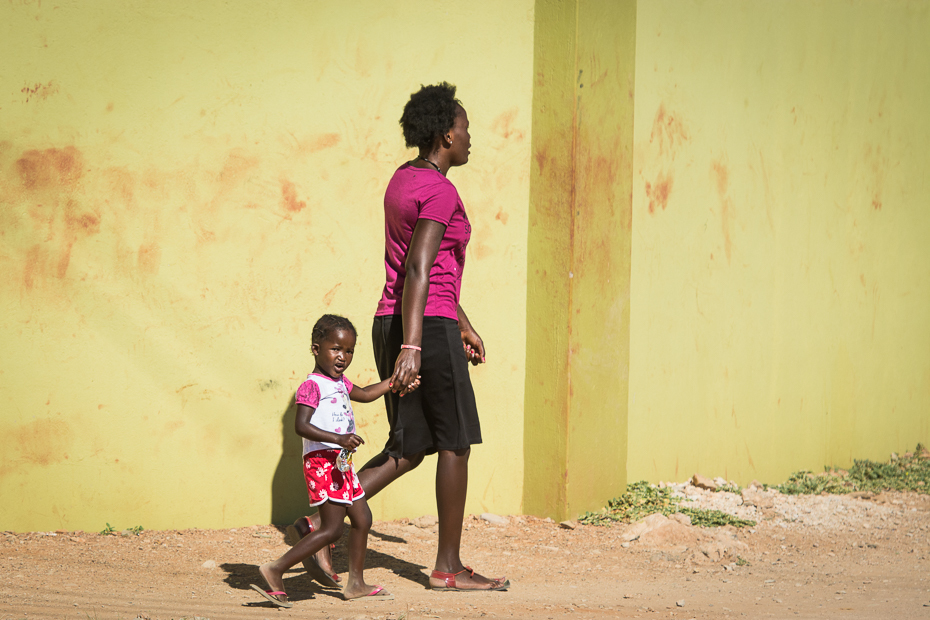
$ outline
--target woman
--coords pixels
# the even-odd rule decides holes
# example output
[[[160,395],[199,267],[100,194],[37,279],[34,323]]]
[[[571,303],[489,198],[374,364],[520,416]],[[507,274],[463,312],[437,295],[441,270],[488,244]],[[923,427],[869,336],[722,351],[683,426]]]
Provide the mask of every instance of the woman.
[[[426,454],[438,453],[436,492],[439,521],[439,541],[436,562],[428,584],[436,590],[503,590],[509,587],[507,579],[487,579],[464,566],[459,555],[466,494],[470,445],[481,443],[480,426],[467,365],[485,362],[485,347],[459,303],[461,280],[471,228],[456,189],[445,177],[450,168],[468,163],[470,141],[467,114],[455,96],[455,87],[445,83],[424,87],[409,98],[400,121],[407,146],[419,148],[418,158],[399,167],[385,191],[385,258],[386,282],[372,327],[377,366],[382,379],[390,377],[392,391],[385,399],[391,431],[385,449],[357,473],[368,498],[420,464]],[[316,557],[327,576],[332,574],[328,549]],[[307,533],[306,521],[300,520],[295,525]],[[418,390],[412,390],[419,375],[422,381]]]

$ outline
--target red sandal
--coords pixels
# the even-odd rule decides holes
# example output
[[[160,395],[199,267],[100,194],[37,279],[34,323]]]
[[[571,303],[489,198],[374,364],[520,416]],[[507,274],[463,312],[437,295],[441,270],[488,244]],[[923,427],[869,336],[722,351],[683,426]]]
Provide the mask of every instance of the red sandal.
[[[266,599],[278,607],[289,608],[293,607],[293,604],[289,602],[286,593],[283,591],[275,591],[265,590],[259,586],[254,584],[250,584],[250,587],[256,591]]]
[[[491,581],[491,587],[487,588],[461,588],[457,587],[455,579],[457,575],[468,572],[470,577],[474,575],[474,570],[470,567],[466,566],[464,569],[455,573],[447,573],[436,570],[433,570],[430,576],[431,579],[439,579],[444,581],[445,586],[436,586],[430,585],[431,590],[440,591],[473,592],[498,591],[507,590],[510,586],[510,582],[504,578],[496,579]]]

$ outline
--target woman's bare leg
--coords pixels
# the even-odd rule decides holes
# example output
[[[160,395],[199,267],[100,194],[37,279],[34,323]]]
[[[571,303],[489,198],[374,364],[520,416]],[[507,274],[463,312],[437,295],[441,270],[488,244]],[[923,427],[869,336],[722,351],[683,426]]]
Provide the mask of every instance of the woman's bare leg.
[[[458,573],[465,568],[460,557],[460,551],[465,501],[467,493],[469,448],[455,451],[447,450],[439,450],[436,478],[436,493],[439,518],[439,539],[435,570],[445,573]],[[476,573],[472,575],[463,573],[455,577],[456,587],[483,589],[493,585],[493,581]],[[431,578],[430,584],[439,587],[446,585],[442,580]]]
[[[368,461],[357,473],[359,480],[364,491],[366,499],[370,499],[396,479],[416,468],[422,461],[424,457],[424,452],[414,454],[396,458],[383,453],[380,453]]]

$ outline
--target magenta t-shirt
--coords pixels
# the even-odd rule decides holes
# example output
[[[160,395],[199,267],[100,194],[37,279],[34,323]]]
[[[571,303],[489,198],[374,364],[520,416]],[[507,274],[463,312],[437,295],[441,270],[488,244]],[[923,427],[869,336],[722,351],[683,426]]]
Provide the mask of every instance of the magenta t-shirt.
[[[407,254],[414,229],[419,219],[434,220],[447,226],[437,256],[429,275],[430,285],[424,315],[456,319],[467,245],[470,238],[471,228],[458,192],[450,181],[433,169],[418,168],[406,163],[397,170],[388,185],[384,200],[385,222],[385,260],[386,282],[375,316],[400,314],[406,272],[405,265]]]

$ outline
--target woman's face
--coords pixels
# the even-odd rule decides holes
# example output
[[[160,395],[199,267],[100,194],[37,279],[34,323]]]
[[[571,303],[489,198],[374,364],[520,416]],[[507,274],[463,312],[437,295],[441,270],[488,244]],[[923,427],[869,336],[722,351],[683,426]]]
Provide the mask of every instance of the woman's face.
[[[447,137],[451,140],[450,151],[450,164],[453,166],[461,166],[468,162],[470,147],[470,135],[468,130],[469,124],[466,111],[460,106],[458,106],[454,124]]]

